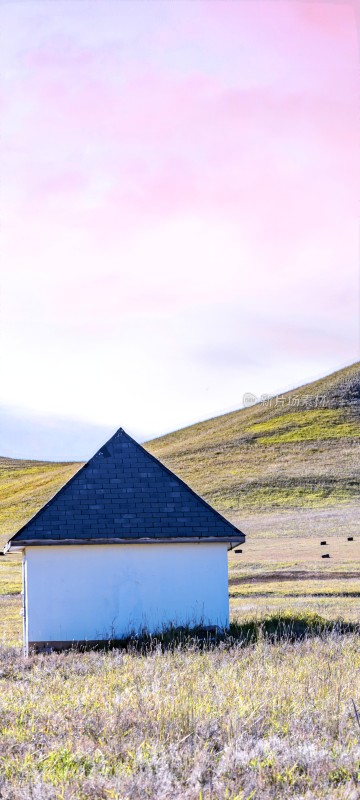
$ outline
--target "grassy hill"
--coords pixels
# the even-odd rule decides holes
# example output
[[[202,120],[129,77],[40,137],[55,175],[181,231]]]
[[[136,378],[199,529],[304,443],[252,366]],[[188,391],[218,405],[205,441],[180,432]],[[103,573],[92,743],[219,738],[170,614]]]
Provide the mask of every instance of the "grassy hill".
[[[147,443],[146,448],[177,473],[212,504],[235,522],[247,522],[247,530],[253,530],[254,520],[260,520],[256,532],[267,532],[270,516],[277,533],[283,528],[284,512],[290,524],[295,508],[303,513],[301,520],[297,514],[297,525],[307,526],[310,513],[312,520],[320,510],[328,510],[328,516],[321,517],[325,525],[338,525],[340,518],[349,529],[355,524],[354,512],[359,502],[360,454],[360,362],[324,378],[272,399],[180,430]],[[79,467],[78,463],[35,462],[0,458],[0,545],[65,483]]]
[[[79,468],[80,464],[64,463],[38,462],[4,458],[0,458],[0,548],[8,537],[30,518],[41,506],[46,503],[74,473]]]
[[[247,510],[311,507],[319,507],[357,500],[359,495],[360,459],[360,362],[322,379],[261,403],[191,426],[148,443],[147,448],[179,474],[220,510],[233,518]]]

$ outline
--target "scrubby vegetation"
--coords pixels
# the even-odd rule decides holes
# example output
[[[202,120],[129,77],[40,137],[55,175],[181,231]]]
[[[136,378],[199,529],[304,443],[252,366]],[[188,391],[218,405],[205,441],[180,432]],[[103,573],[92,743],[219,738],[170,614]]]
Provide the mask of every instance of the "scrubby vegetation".
[[[143,800],[263,800],[293,798],[305,800],[356,800],[360,790],[360,729],[355,712],[360,713],[360,597],[349,596],[360,575],[360,560],[341,561],[339,557],[319,565],[315,579],[312,547],[305,541],[302,548],[303,561],[269,561],[280,549],[273,544],[267,553],[258,543],[260,558],[250,561],[231,552],[229,577],[232,617],[230,633],[172,631],[155,638],[128,642],[125,647],[110,643],[104,651],[53,653],[23,658],[20,647],[21,625],[19,594],[1,594],[11,583],[16,564],[8,561],[0,566],[0,710],[0,800]],[[326,589],[326,596],[316,596],[320,587]]]
[[[296,640],[284,623],[275,637],[276,619],[270,631],[257,627],[257,636],[245,644],[227,641],[204,648],[193,642],[165,650],[159,645],[149,646],[147,652],[127,651],[52,654],[23,660],[16,649],[2,648],[0,656],[0,726],[1,730],[0,795],[3,800],[96,798],[184,800],[234,800],[256,798],[357,798],[360,778],[360,732],[355,710],[360,709],[360,645],[357,633],[342,634],[335,630],[319,633],[319,620],[301,618],[303,638]]]

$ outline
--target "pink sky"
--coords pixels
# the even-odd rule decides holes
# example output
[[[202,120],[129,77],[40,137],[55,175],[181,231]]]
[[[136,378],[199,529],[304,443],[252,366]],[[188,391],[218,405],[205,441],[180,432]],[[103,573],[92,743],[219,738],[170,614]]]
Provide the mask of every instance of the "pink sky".
[[[95,427],[121,425],[143,438],[241,406],[244,392],[272,393],[304,382],[359,358],[358,322],[359,110],[359,52],[357,7],[351,3],[243,0],[144,1],[28,0],[2,5],[1,99],[2,117],[1,163],[2,293],[2,408],[6,414],[84,422]],[[60,450],[55,436],[46,455],[56,457]],[[13,452],[22,455],[15,434]]]

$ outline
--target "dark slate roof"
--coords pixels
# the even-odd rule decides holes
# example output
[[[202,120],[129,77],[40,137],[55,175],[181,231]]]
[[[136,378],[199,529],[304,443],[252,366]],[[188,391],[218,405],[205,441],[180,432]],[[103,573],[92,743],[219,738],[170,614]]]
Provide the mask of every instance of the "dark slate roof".
[[[186,540],[190,539],[209,540],[244,541],[244,535],[153,456],[121,429],[70,479],[50,501],[11,538],[8,547],[20,546],[26,543],[68,543],[109,542],[119,540]]]

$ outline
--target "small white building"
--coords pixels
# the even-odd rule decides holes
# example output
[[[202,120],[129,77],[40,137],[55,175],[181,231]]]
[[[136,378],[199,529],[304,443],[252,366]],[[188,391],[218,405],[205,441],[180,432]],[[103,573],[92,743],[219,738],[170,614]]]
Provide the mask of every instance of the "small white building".
[[[168,469],[120,428],[115,435],[84,465],[44,507],[9,540],[4,552],[23,552],[24,629],[25,651],[68,647],[73,643],[94,643],[102,640],[119,639],[135,634],[158,632],[169,626],[229,626],[227,550],[245,540],[245,535],[224,518]]]

